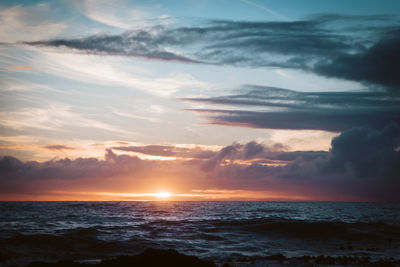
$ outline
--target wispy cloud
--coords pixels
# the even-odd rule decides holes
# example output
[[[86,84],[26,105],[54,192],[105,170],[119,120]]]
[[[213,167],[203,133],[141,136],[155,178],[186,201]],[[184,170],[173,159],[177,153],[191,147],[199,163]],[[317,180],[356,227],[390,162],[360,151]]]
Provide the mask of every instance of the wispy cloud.
[[[115,108],[110,108],[111,112],[116,115],[127,118],[131,118],[136,119],[153,122],[156,123],[156,122],[160,122],[161,120],[157,118],[155,118],[151,116],[138,115],[133,113],[126,112]]]
[[[0,135],[0,155],[8,155],[16,157],[24,161],[34,159],[39,162],[42,162],[57,158],[68,156],[70,159],[74,159],[84,157],[103,158],[103,154],[105,149],[117,146],[124,146],[135,145],[131,142],[113,141],[108,141],[100,142],[96,139],[74,138],[70,137],[66,139],[57,132],[53,136],[48,134],[46,131],[40,131],[40,133],[33,133],[32,135]]]
[[[154,8],[151,9],[137,3],[132,4],[132,2],[124,0],[82,0],[77,1],[73,1],[78,10],[91,19],[95,21],[109,26],[127,30],[144,28],[150,26],[150,21],[156,17],[160,17]]]
[[[13,92],[32,91],[45,91],[49,92],[52,91],[54,92],[58,90],[50,86],[42,83],[37,83],[31,82],[24,80],[8,77],[4,77],[0,82],[1,87],[1,91],[6,92],[15,91]]]
[[[261,5],[253,1],[247,0],[239,0],[242,2],[247,4],[265,11],[274,17],[281,20],[288,20],[290,19],[278,13],[267,7],[263,5]]]
[[[130,133],[116,126],[86,117],[86,116],[73,111],[70,106],[62,104],[52,104],[47,107],[39,108],[25,108],[21,110],[13,111],[4,111],[0,112],[0,126],[11,128],[17,130],[25,130],[29,128],[52,131],[63,131],[67,128],[72,126],[84,128],[99,129],[121,134],[128,134]]]
[[[52,38],[63,32],[68,26],[63,23],[57,22],[48,16],[52,13],[48,4],[44,3],[40,3],[31,7],[16,6],[0,9],[0,24],[3,25],[0,29],[0,41],[6,43],[31,40],[29,41],[35,41],[48,38]]]
[[[63,145],[46,145],[48,146],[43,146],[43,148],[50,150],[60,151],[67,150],[74,150],[78,148],[76,148]]]
[[[31,66],[9,66],[7,69],[10,71],[31,71],[35,68]]]
[[[189,74],[173,72],[162,76],[154,74],[151,70],[133,65],[127,68],[126,62],[116,59],[112,60],[92,55],[76,54],[72,55],[60,53],[33,53],[28,60],[34,64],[40,64],[43,71],[61,77],[76,80],[82,82],[104,86],[118,86],[141,91],[154,95],[164,97],[171,95],[185,87],[202,88],[210,86],[205,82],[201,81]]]

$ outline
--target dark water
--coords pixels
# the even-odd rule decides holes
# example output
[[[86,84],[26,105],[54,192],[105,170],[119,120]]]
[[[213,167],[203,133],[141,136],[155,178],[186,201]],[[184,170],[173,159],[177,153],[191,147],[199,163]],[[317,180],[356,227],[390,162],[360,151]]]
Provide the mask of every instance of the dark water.
[[[0,202],[0,265],[5,266],[11,263],[21,265],[32,260],[55,260],[66,259],[89,260],[124,254],[136,254],[149,247],[166,249],[173,248],[180,252],[223,263],[228,259],[253,258],[281,253],[289,257],[308,255],[325,255],[338,256],[343,255],[368,256],[378,258],[400,257],[400,203],[344,203],[254,202]]]

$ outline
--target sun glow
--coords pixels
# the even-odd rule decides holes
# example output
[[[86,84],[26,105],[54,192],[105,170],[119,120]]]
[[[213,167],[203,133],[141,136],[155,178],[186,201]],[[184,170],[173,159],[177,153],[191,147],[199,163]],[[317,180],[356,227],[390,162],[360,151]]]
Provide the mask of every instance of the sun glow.
[[[160,192],[154,193],[154,196],[158,198],[165,199],[166,199],[171,197],[171,193],[163,191],[164,192]]]
[[[48,196],[39,199],[44,201],[54,199],[54,195],[60,195],[59,200],[85,200],[87,201],[92,200],[119,201],[123,200],[132,201],[164,201],[168,200],[179,201],[185,201],[192,200],[199,201],[203,200],[207,201],[212,200],[258,200],[297,200],[301,201],[308,200],[313,200],[300,195],[296,195],[294,194],[288,195],[277,192],[265,191],[231,190],[219,189],[196,189],[185,193],[173,193],[166,191],[160,191],[143,193],[113,192],[88,192],[54,191]],[[10,200],[14,199],[12,195],[10,195]]]

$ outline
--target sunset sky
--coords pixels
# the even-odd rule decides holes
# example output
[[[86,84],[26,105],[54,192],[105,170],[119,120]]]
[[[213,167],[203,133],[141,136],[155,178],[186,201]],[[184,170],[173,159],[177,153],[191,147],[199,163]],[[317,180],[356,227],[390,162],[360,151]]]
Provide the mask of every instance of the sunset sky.
[[[0,4],[0,200],[304,200],[341,201],[400,201],[400,1],[337,0],[333,1],[306,0],[302,1],[264,0],[164,1],[106,1],[102,0],[14,1],[3,0]]]

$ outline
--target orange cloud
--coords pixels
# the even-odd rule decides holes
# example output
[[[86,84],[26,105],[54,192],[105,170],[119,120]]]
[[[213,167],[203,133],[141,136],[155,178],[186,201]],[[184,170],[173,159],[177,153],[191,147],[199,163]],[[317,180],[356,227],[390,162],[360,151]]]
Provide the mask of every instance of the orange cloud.
[[[6,68],[10,71],[30,71],[34,69],[34,67],[26,65],[27,66],[10,66]]]
[[[54,151],[71,150],[76,150],[77,148],[61,145],[49,145],[47,146],[43,146],[43,148]]]

